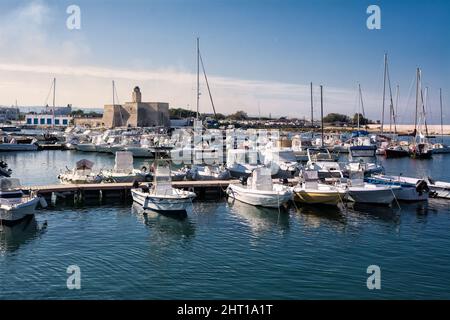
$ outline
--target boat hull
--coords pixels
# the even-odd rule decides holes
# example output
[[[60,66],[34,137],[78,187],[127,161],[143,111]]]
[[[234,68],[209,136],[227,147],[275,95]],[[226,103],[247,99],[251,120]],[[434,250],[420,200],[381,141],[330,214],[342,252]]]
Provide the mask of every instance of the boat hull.
[[[347,195],[349,200],[358,203],[376,204],[383,205],[389,205],[393,202],[394,198],[394,194],[391,188],[381,188],[367,189],[356,187],[349,187]]]
[[[332,205],[336,205],[340,202],[342,202],[342,195],[338,192],[326,192],[316,191],[300,190],[298,191],[294,191],[294,201],[307,204],[319,204]]]
[[[409,152],[406,150],[399,150],[385,149],[385,154],[386,158],[398,158],[407,157],[409,156]]]
[[[253,190],[242,187],[238,185],[230,185],[227,190],[227,194],[232,198],[251,205],[272,208],[278,208],[282,205],[288,203],[292,198],[292,192],[288,191],[276,191],[254,192]]]
[[[174,198],[167,198],[159,196],[154,196],[136,189],[131,189],[132,196],[134,201],[139,204],[145,209],[161,212],[167,213],[174,212],[181,212],[186,211],[187,208],[192,205],[192,200],[196,196],[192,194],[186,197]]]
[[[123,150],[133,153],[133,157],[141,157],[152,158],[154,157],[154,153],[150,148],[142,147],[127,147]]]
[[[7,151],[34,151],[38,150],[38,146],[34,144],[15,144],[3,143],[5,144],[0,144],[0,152]]]
[[[39,201],[39,197],[35,197],[26,202],[14,205],[15,206],[8,206],[2,205],[0,208],[0,222],[7,224],[11,224],[19,222],[28,216],[35,214],[35,209]]]
[[[96,148],[94,144],[80,144],[76,145],[76,150],[84,152],[95,152],[96,150]]]

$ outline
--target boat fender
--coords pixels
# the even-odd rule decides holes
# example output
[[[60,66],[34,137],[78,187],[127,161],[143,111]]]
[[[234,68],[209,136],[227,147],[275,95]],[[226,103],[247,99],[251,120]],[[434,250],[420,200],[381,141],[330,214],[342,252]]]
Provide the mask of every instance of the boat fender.
[[[45,208],[48,207],[47,201],[46,201],[44,197],[40,197],[39,201],[41,206],[43,207],[41,208]]]

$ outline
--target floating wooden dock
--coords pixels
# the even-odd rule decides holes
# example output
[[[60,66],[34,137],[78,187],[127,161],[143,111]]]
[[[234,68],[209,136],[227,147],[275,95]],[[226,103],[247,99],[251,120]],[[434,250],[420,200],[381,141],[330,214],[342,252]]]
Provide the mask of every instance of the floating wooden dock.
[[[98,183],[96,184],[62,184],[22,187],[23,190],[29,190],[36,193],[40,196],[45,198],[48,203],[54,203],[63,201],[72,203],[95,202],[107,199],[119,201],[126,201],[131,200],[131,194],[130,190],[134,188],[133,183]],[[240,184],[239,180],[215,180],[193,181],[171,181],[174,188],[186,189],[195,192],[201,199],[207,194],[213,194],[219,197],[223,196],[225,190],[229,184]],[[147,187],[147,182],[138,184],[141,187]],[[287,182],[292,185],[295,180],[290,178]],[[279,182],[279,179],[274,179],[274,182]]]

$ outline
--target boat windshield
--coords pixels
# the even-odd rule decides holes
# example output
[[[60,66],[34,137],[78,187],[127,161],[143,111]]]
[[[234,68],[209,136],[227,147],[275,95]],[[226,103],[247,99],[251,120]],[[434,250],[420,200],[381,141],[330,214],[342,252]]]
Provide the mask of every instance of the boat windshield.
[[[20,188],[20,180],[15,178],[4,178],[0,179],[0,191],[9,191],[16,190]]]
[[[328,150],[324,149],[308,149],[309,154],[311,162],[312,161],[333,161],[333,160]]]
[[[294,153],[291,151],[282,151],[278,152],[279,161],[286,162],[296,162],[296,158]]]

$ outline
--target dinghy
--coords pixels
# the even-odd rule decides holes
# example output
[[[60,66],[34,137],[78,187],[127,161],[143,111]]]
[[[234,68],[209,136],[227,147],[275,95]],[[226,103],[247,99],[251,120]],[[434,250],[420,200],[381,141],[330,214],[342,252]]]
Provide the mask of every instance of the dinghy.
[[[289,187],[279,184],[273,184],[271,176],[271,170],[267,168],[258,168],[253,171],[251,178],[250,176],[245,183],[245,178],[242,185],[234,184],[230,184],[227,189],[227,194],[229,197],[251,205],[273,208],[278,208],[292,199],[292,192]]]

